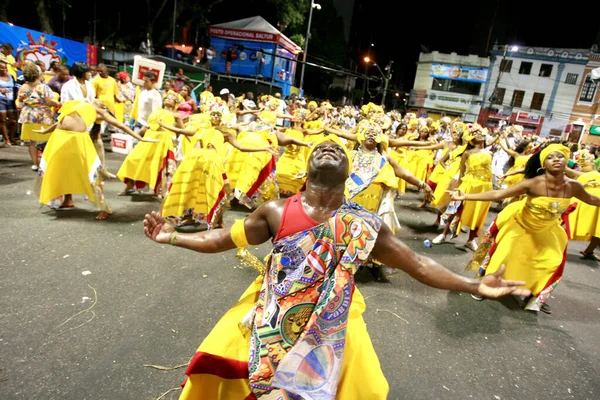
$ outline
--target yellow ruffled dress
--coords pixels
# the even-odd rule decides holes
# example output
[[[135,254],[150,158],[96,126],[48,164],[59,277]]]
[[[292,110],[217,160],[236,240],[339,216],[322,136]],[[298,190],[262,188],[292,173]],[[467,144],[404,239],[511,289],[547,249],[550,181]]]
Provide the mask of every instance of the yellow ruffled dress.
[[[513,166],[507,172],[507,174],[515,171],[524,169],[531,155],[521,155],[516,158]],[[524,174],[515,174],[517,175],[512,175],[505,178],[503,183],[506,187],[510,187],[518,183],[524,179]]]
[[[197,349],[197,353],[206,353],[218,360],[220,364],[227,363],[228,370],[221,373],[212,370],[205,373],[190,373],[179,400],[235,400],[254,399],[249,385],[248,372],[251,336],[248,331],[240,328],[240,321],[244,320],[257,303],[263,280],[262,275],[252,283],[234,306],[224,315]],[[366,308],[363,296],[355,287],[350,307],[342,369],[337,391],[337,398],[347,400],[383,400],[387,398],[389,386],[384,376],[370,338],[362,315]]]
[[[281,195],[289,196],[300,192],[306,180],[307,165],[307,161],[304,154],[304,146],[300,146],[292,144],[286,146],[283,154],[276,163],[276,173],[279,189]],[[285,131],[286,135],[298,140],[304,140],[304,134],[298,130],[290,128]]]
[[[492,179],[492,171],[491,167],[492,161],[492,155],[488,152],[484,151],[480,151],[469,156],[466,163],[466,170],[459,188],[467,194],[475,194],[493,190]],[[462,205],[462,211],[460,219],[460,225],[468,227],[473,230],[478,230],[484,227],[486,218],[492,202],[480,201],[465,201]]]
[[[222,159],[220,154],[225,146],[223,136],[219,131],[213,128],[204,128],[192,137],[192,145],[174,174],[170,190],[163,203],[161,212],[162,216],[169,218],[178,225],[191,220],[197,223],[205,223],[209,229],[213,228],[213,224],[219,219],[221,210],[227,201],[225,183],[225,172]]]
[[[480,268],[480,275],[495,273],[503,264],[507,267],[502,278],[509,280],[526,281],[524,288],[531,290],[533,297],[527,305],[525,309],[538,311],[561,279],[566,259],[568,236],[562,225],[561,215],[570,207],[571,199],[548,197],[529,197],[509,205],[499,214],[483,239],[489,238],[488,245],[482,245],[482,239],[469,267],[473,269]]]
[[[128,180],[135,181],[135,186],[139,188],[143,187],[147,185],[151,188],[158,194],[166,195],[170,185],[170,181],[175,172],[176,168],[173,139],[172,135],[169,131],[163,130],[158,124],[159,119],[166,125],[173,125],[175,120],[172,112],[160,108],[152,112],[148,119],[149,124],[149,128],[146,132],[144,138],[149,139],[157,139],[160,143],[139,142],[127,156],[117,174],[118,178],[126,183]]]
[[[451,182],[456,178],[460,171],[461,158],[466,148],[466,145],[461,145],[454,149],[451,153],[449,158],[446,162],[447,169],[444,169],[444,171],[437,179],[437,185],[434,191],[434,200],[429,204],[433,207],[440,209],[445,208],[449,203],[451,199],[447,192],[450,188]]]
[[[438,162],[436,166],[435,166],[428,179],[428,183],[430,182],[437,185],[438,181],[440,180],[442,175],[445,174],[446,170],[442,165]],[[443,157],[447,154],[449,150],[448,148],[444,148],[442,152],[441,158]]]
[[[39,200],[41,204],[56,205],[51,202],[66,194],[84,194],[97,204],[98,208],[107,212],[111,212],[105,202],[102,187],[103,183],[100,172],[102,166],[88,131],[79,132],[56,129],[47,144],[40,163],[40,172],[41,184]],[[82,118],[86,126],[92,125],[96,119],[96,111],[91,104],[78,101],[69,101],[62,106],[58,119],[60,123],[66,116],[76,113]]]
[[[249,208],[253,208],[267,201],[278,197],[279,193],[275,177],[276,160],[272,154],[266,151],[256,152],[243,152],[233,148],[230,153],[225,166],[226,172],[234,197]],[[277,136],[267,129],[261,131],[251,132],[245,131],[240,133],[237,139],[241,146],[258,148],[263,147],[269,147],[278,148]]]
[[[577,208],[570,216],[570,227],[572,240],[585,241],[589,241],[593,237],[600,237],[600,208],[585,203],[573,197],[572,202],[577,202]],[[577,180],[584,185],[585,190],[596,196],[600,196],[600,173],[597,171],[591,171],[579,176]]]

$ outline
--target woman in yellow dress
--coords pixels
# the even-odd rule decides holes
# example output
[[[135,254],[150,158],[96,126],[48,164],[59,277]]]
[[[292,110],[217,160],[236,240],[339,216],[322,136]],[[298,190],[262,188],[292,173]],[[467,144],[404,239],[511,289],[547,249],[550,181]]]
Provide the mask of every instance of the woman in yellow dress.
[[[242,204],[251,209],[259,206],[266,201],[280,197],[276,177],[276,156],[271,152],[265,151],[249,153],[240,151],[234,148],[230,153],[225,164],[226,172],[233,197]],[[305,142],[289,136],[276,130],[272,126],[259,123],[252,123],[249,125],[236,128],[241,131],[237,136],[240,145],[249,148],[264,148],[271,147],[277,152],[280,146],[286,146],[292,144],[300,146],[308,146]]]
[[[35,132],[40,135],[53,132],[43,154],[40,166],[40,174],[41,186],[39,200],[41,204],[46,204],[53,208],[74,208],[72,194],[85,194],[96,204],[100,211],[96,218],[98,220],[105,220],[112,212],[104,200],[103,181],[101,172],[102,166],[98,155],[88,132],[88,128],[98,119],[105,121],[143,142],[156,142],[147,138],[143,139],[128,127],[114,118],[100,102],[89,103],[78,100],[73,100],[64,104],[61,108],[57,122],[46,129]],[[62,205],[59,198],[63,195]]]
[[[176,111],[180,98],[175,92],[168,92],[163,100],[163,108],[155,109],[148,118],[149,127],[144,137],[159,140],[159,145],[151,145],[147,143],[138,143],[127,156],[117,174],[118,178],[126,184],[125,189],[118,195],[129,195],[135,192],[135,188],[140,189],[148,185],[154,192],[154,197],[161,198],[166,195],[176,168],[174,140],[170,132],[160,127],[159,120],[166,125],[172,125],[176,123],[178,127],[183,128],[183,123]]]
[[[405,147],[391,147],[389,153],[390,157],[396,161],[400,167],[404,169],[408,169],[408,165],[407,150]],[[406,136],[408,129],[408,124],[401,122],[396,128],[395,132],[392,134],[390,134],[390,139],[404,138]],[[405,194],[406,189],[406,183],[404,180],[398,179],[397,186],[397,193]]]
[[[527,140],[520,142],[518,146],[514,150],[508,147],[508,142],[506,141],[506,147],[502,142],[506,140],[500,140],[498,143],[501,147],[512,159],[509,163],[512,161],[513,165],[509,169],[499,180],[498,183],[502,189],[503,189],[513,186],[524,179],[525,166],[531,156],[531,152],[533,148],[533,143]],[[503,207],[510,203],[519,199],[508,198],[501,203],[501,207]]]
[[[459,177],[457,184],[459,189],[469,194],[475,194],[485,192],[493,189],[491,163],[492,165],[492,155],[485,148],[487,131],[479,125],[474,125],[469,132],[469,145],[461,157]],[[469,236],[466,245],[466,247],[476,252],[477,248],[476,239],[485,222],[491,203],[487,201],[478,201],[461,203],[454,200],[445,211],[449,217],[443,232],[431,241],[435,244],[439,244],[445,241],[455,218],[459,218],[459,222],[455,232],[459,232],[462,225],[470,228]]]
[[[418,179],[426,182],[428,179],[430,169],[433,165],[434,155],[434,151],[430,150],[421,150],[417,151],[409,150],[408,170]],[[420,126],[418,130],[419,136],[418,141],[425,142],[429,142],[433,132],[432,128],[425,126]]]
[[[434,225],[439,225],[440,219],[442,214],[450,200],[447,191],[451,183],[459,172],[461,156],[466,149],[467,144],[463,144],[463,134],[466,129],[466,125],[461,126],[455,125],[451,131],[452,142],[446,141],[428,146],[416,148],[412,151],[436,151],[442,149],[443,155],[438,161],[428,180],[427,184],[434,192],[431,206],[436,208],[437,217]],[[424,207],[428,204],[425,200],[419,207]]]
[[[580,241],[589,241],[588,247],[581,252],[584,258],[596,261],[600,260],[593,252],[600,244],[600,208],[581,202],[579,202],[575,211],[569,216],[571,235],[570,239]],[[585,172],[577,171],[567,168],[566,174],[570,179],[575,179],[584,186],[585,190],[591,194],[596,196],[600,196],[600,172],[596,171]],[[573,198],[573,203],[577,200]]]
[[[508,189],[469,194],[460,189],[452,194],[455,200],[467,202],[474,201],[497,201],[511,197],[526,196],[523,200],[511,204],[497,216],[496,220],[480,240],[481,245],[468,266],[469,270],[478,270],[481,276],[492,274],[505,266],[504,278],[525,281],[525,288],[530,290],[532,295],[527,301],[524,309],[551,313],[550,307],[545,303],[562,277],[565,264],[569,233],[565,227],[572,199],[575,198],[596,208],[600,206],[600,198],[586,191],[582,183],[568,178],[565,174],[570,152],[568,148],[560,144],[550,144],[531,157],[526,167],[525,179]],[[474,295],[477,300],[482,299]]]
[[[221,125],[223,113],[221,109],[211,109],[211,126],[198,129],[183,129],[159,123],[161,127],[177,134],[190,137],[190,147],[187,151],[185,157],[173,176],[172,185],[162,205],[161,215],[173,222],[179,231],[204,230],[222,226],[222,218],[225,205],[229,199],[226,186],[227,178],[224,165],[227,154],[226,143],[241,152],[268,152],[276,156],[278,154],[271,146],[259,147],[244,147],[236,139],[231,130]]]
[[[287,197],[300,192],[306,181],[307,161],[305,157],[304,147],[310,147],[295,144],[291,144],[286,146],[283,154],[276,163],[276,175],[279,187],[280,195]],[[305,138],[309,139],[309,134],[305,135],[306,131],[302,127],[308,112],[304,110],[298,110],[294,111],[293,127],[286,129],[284,133],[288,136],[304,143]]]

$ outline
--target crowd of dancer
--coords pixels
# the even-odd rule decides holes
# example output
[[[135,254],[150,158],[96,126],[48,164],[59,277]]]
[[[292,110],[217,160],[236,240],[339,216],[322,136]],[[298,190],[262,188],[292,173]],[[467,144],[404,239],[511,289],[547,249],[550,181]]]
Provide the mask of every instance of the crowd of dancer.
[[[141,88],[132,84],[126,71],[110,78],[105,65],[98,65],[96,79],[87,63],[75,63],[68,72],[60,65],[47,83],[41,66],[28,62],[21,66],[23,82],[15,95],[22,140],[29,144],[32,168],[38,172],[39,202],[56,209],[74,208],[72,194],[84,194],[99,206],[98,220],[112,214],[102,183],[115,176],[107,171],[101,136],[109,125],[136,138],[134,146],[115,175],[125,184],[120,196],[134,195],[148,187],[161,203],[159,212],[145,216],[145,233],[153,240],[206,253],[240,248],[240,256],[263,272],[201,346],[188,370],[185,397],[213,390],[233,398],[281,396],[285,398],[335,398],[336,392],[343,398],[385,398],[388,389],[361,318],[365,303],[354,285],[353,274],[366,266],[380,280],[386,267],[402,269],[421,281],[435,287],[469,292],[477,300],[512,294],[529,310],[551,312],[546,301],[564,274],[568,239],[591,241],[582,256],[597,260],[593,250],[600,244],[599,199],[600,175],[591,150],[525,134],[519,125],[490,130],[479,125],[445,117],[437,121],[410,113],[403,115],[372,103],[360,107],[335,107],[328,101],[283,100],[278,96],[245,94],[237,98],[225,89],[215,96],[210,86],[196,97],[191,87],[168,82],[158,91],[154,72],[146,72]],[[394,202],[408,190],[422,191],[421,207],[432,210],[432,221],[442,232],[431,241],[438,246],[467,231],[466,247],[474,252],[466,270],[476,271],[479,279],[468,280],[407,249],[395,236],[401,228]],[[265,266],[243,248],[273,239],[274,249]],[[246,219],[225,227],[223,214],[235,202],[254,212]],[[3,121],[16,121],[15,110],[4,104]],[[494,201],[499,214],[485,230],[486,219]],[[0,90],[9,70],[6,61],[0,61]],[[1,131],[10,145],[14,129],[3,122]],[[360,388],[352,377],[358,371],[363,378]],[[226,371],[227,379],[208,370]],[[372,376],[371,385],[365,385],[364,376]]]

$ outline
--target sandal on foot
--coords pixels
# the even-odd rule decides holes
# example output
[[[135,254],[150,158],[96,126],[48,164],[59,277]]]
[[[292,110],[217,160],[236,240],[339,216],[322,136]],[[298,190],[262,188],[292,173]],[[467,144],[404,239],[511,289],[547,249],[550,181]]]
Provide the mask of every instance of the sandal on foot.
[[[540,308],[540,312],[541,311],[547,314],[552,314],[552,312],[551,308],[548,304],[544,303],[543,303]]]
[[[596,261],[600,261],[600,257],[599,259],[593,252],[591,253],[586,253],[583,251],[579,252],[582,254],[584,259],[592,260]]]
[[[135,189],[129,189],[118,193],[119,196],[123,196],[132,195],[134,192],[135,194]]]

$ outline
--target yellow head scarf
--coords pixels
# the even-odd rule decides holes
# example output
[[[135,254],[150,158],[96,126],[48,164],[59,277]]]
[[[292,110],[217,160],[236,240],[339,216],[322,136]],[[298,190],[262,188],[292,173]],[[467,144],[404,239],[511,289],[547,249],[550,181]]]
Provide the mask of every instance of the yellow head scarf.
[[[375,137],[375,143],[381,143],[382,139],[382,131],[380,126],[375,123],[365,120],[364,120],[359,123],[358,127],[357,138],[358,143],[362,143],[366,138],[366,134],[369,132],[374,131],[376,136]]]
[[[554,143],[549,145],[540,152],[540,159],[542,168],[543,168],[545,161],[550,154],[554,152],[558,152],[561,153],[568,159],[570,155],[570,149],[565,146],[561,144]]]
[[[307,166],[309,162],[313,152],[320,144],[328,142],[333,142],[340,146],[343,150],[348,160],[348,173],[352,172],[352,157],[349,151],[344,144],[337,135],[333,134],[329,134],[316,142],[312,148],[307,158]]]
[[[312,105],[313,106],[316,108],[318,107],[318,103],[317,105],[316,101],[310,101],[307,106],[308,109],[310,109]]]

